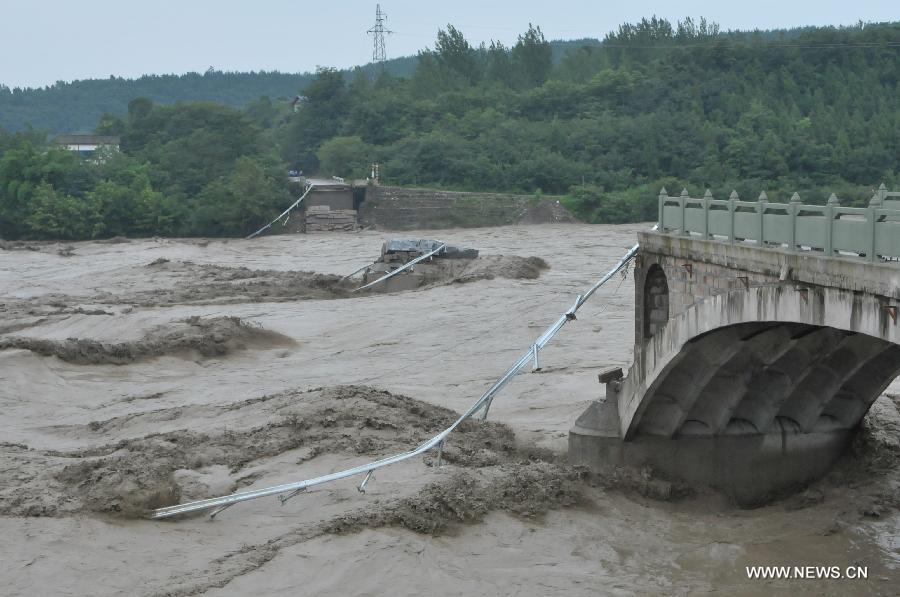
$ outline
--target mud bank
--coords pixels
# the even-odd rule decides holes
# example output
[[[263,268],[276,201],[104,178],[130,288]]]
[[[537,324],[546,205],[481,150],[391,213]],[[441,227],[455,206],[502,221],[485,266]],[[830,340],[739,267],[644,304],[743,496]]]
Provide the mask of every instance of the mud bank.
[[[333,275],[296,271],[257,270],[209,265],[200,265],[190,262],[175,262],[161,259],[146,266],[155,274],[166,274],[181,281],[178,285],[167,290],[137,293],[119,298],[123,301],[144,307],[166,306],[197,303],[222,304],[241,302],[271,302],[324,299],[340,299],[358,295],[353,292],[359,285],[358,281]],[[470,260],[453,260],[437,259],[417,267],[425,275],[416,283],[419,288],[433,287],[499,278],[510,279],[535,279],[550,266],[542,258],[499,255],[489,255]],[[373,287],[369,292],[381,292],[383,287]]]
[[[70,338],[61,342],[45,339],[13,336],[0,338],[0,349],[25,349],[44,356],[54,356],[66,362],[84,365],[111,364],[122,365],[166,355],[199,355],[203,357],[221,357],[235,351],[256,347],[292,346],[294,342],[288,337],[245,322],[237,317],[219,317],[209,318],[191,317],[191,318],[155,328],[136,341],[119,343],[105,343],[90,339]]]
[[[248,471],[265,464],[266,459],[290,452],[298,465],[326,454],[352,454],[374,459],[410,448],[450,425],[458,416],[454,411],[367,386],[338,386],[304,391],[296,390],[222,405],[167,408],[86,423],[49,428],[45,431],[94,443],[93,447],[74,451],[33,450],[22,444],[0,444],[0,460],[4,474],[18,481],[18,487],[0,490],[0,514],[16,516],[61,516],[89,512],[144,517],[153,508],[234,492],[255,482],[261,473]],[[659,501],[675,501],[713,491],[655,477],[652,470],[611,469],[599,474],[561,464],[555,454],[518,443],[512,430],[504,424],[469,420],[448,440],[442,459],[453,473],[413,495],[323,521],[320,531],[331,533],[355,532],[367,527],[398,526],[418,532],[440,534],[461,524],[476,522],[495,509],[530,517],[557,508],[581,504],[589,487],[632,494]],[[876,477],[896,473],[900,456],[896,440],[883,432],[896,423],[876,414],[843,464],[804,494],[784,499],[785,507],[796,508],[822,501],[829,488],[872,485]],[[875,515],[900,507],[900,500],[886,492],[860,493],[860,515]],[[173,429],[108,443],[104,439],[162,425]],[[426,454],[422,461],[425,466],[435,466],[434,455]],[[190,427],[180,428],[179,421],[190,422]]]
[[[164,258],[160,258],[146,266],[147,272],[159,280],[161,288],[157,290],[128,293],[115,299],[142,307],[151,307],[193,304],[224,304],[242,302],[259,302],[346,298],[356,286],[352,283],[338,276],[305,271],[256,270],[245,267],[230,267],[207,264],[197,264],[190,261],[170,261]],[[167,282],[177,282],[170,286]]]
[[[427,275],[424,285],[436,285],[463,283],[499,278],[515,280],[522,279],[537,279],[549,266],[545,260],[539,257],[527,257],[496,255],[488,255],[472,260],[436,260],[434,264],[435,271]]]
[[[97,442],[94,447],[73,451],[34,450],[19,444],[0,444],[0,460],[3,472],[18,481],[18,487],[0,490],[0,514],[16,516],[61,516],[86,513],[102,513],[133,517],[144,517],[153,508],[235,492],[255,482],[261,473],[250,471],[272,457],[289,453],[298,465],[326,454],[357,454],[373,460],[415,446],[450,425],[458,416],[454,411],[366,386],[339,386],[305,391],[291,391],[220,406],[171,408],[46,430],[66,437]],[[329,533],[354,532],[366,527],[399,526],[423,533],[443,533],[457,525],[476,522],[490,511],[501,510],[532,517],[554,508],[579,504],[587,475],[585,470],[564,466],[551,452],[518,445],[511,428],[499,423],[468,420],[447,440],[442,459],[449,474],[439,482],[429,484],[414,496],[393,500],[324,521],[318,530]],[[180,421],[204,420],[207,429],[179,428],[104,444],[104,437],[166,424],[177,427]],[[434,454],[424,455],[423,466],[435,467]]]
[[[381,506],[359,510],[350,514],[338,516],[323,524],[319,529],[325,533],[346,533],[387,526],[401,527],[415,532],[436,535],[443,534],[463,524],[479,523],[489,512],[504,511],[526,517],[542,515],[552,509],[583,504],[585,471],[546,461],[523,459],[523,461],[496,466],[489,473],[463,470],[456,472],[440,482],[429,484],[416,495]]]
[[[842,457],[825,477],[791,495],[777,497],[776,502],[789,509],[798,509],[829,501],[840,502],[849,499],[848,515],[874,519],[885,517],[900,510],[900,425],[900,394],[887,394],[876,400],[856,434],[848,452]]]
[[[91,448],[74,451],[33,450],[24,445],[4,444],[0,448],[3,473],[17,480],[19,486],[0,489],[0,514],[20,516],[56,516],[86,512],[119,513],[130,517],[145,515],[149,509],[233,492],[253,482],[258,476],[245,471],[270,457],[290,452],[298,465],[324,454],[344,453],[375,458],[410,448],[448,426],[457,416],[453,411],[369,387],[340,386],[306,391],[291,391],[219,406],[167,408],[83,424],[49,428],[45,431],[94,444]],[[514,449],[514,436],[509,428],[496,422],[464,424],[444,454],[445,460],[459,466],[486,467],[508,461]],[[112,435],[127,434],[162,425],[173,429],[108,443],[104,440]],[[189,427],[179,428],[180,419]]]
[[[219,305],[340,299],[361,296],[355,291],[360,281],[334,275],[303,271],[264,270],[203,264],[160,258],[127,274],[151,282],[152,289],[126,290],[119,292],[102,292],[89,296],[78,297],[60,294],[46,294],[39,300],[0,300],[0,315],[6,322],[0,322],[0,333],[12,332],[73,314],[112,315],[108,307],[120,305],[127,309],[169,307],[185,305]],[[499,278],[512,279],[537,279],[549,266],[542,258],[496,255],[489,255],[471,261],[437,262],[416,287],[431,288],[454,284]],[[376,286],[365,293],[384,291]],[[85,310],[84,305],[93,306]]]

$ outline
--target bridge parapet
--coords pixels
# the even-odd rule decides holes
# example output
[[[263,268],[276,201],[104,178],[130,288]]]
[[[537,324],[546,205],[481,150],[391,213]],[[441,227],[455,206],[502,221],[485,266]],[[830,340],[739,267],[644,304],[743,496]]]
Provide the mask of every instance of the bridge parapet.
[[[716,200],[708,190],[702,198],[691,198],[685,189],[679,197],[670,197],[664,187],[659,194],[659,231],[664,234],[674,234],[723,241],[733,244],[750,244],[763,248],[778,248],[793,252],[818,252],[826,256],[859,257],[874,262],[884,259],[900,259],[900,192],[889,192],[883,183],[873,196],[866,208],[842,207],[833,193],[825,205],[804,205],[796,192],[788,203],[770,203],[764,191],[756,201],[742,201],[734,190],[728,200]]]

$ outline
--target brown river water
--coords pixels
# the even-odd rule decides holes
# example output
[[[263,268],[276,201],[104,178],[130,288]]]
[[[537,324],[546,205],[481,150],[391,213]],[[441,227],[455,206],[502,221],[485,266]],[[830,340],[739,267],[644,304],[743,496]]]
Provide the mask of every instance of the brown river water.
[[[425,595],[539,595],[728,594],[900,595],[900,420],[897,397],[877,400],[854,450],[830,475],[803,492],[758,509],[742,510],[702,487],[679,499],[658,499],[636,479],[592,478],[564,465],[567,430],[590,401],[603,393],[596,376],[603,367],[630,365],[634,330],[632,279],[617,277],[601,289],[541,354],[541,372],[520,374],[493,402],[489,425],[470,424],[448,442],[443,467],[430,454],[378,471],[361,494],[354,479],[317,486],[283,504],[273,497],[236,505],[210,522],[205,516],[154,522],[143,517],[147,508],[309,478],[403,451],[432,436],[479,397],[575,299],[622,256],[645,225],[597,226],[574,224],[415,232],[392,236],[431,238],[479,249],[486,258],[465,275],[408,292],[357,294],[339,277],[378,257],[385,232],[274,236],[245,240],[154,239],[66,244],[5,243],[0,247],[0,593],[6,595]],[[747,565],[867,567],[868,579],[749,580]],[[534,268],[531,256],[543,258],[549,269]]]

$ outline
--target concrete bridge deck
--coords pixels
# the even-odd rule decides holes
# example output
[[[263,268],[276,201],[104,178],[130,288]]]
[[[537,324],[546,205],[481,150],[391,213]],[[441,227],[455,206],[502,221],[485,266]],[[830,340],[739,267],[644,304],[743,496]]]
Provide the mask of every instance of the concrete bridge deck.
[[[635,271],[636,300],[634,362],[624,379],[609,379],[605,400],[593,403],[570,431],[571,461],[595,466],[614,465],[651,466],[670,475],[715,486],[748,505],[823,475],[845,449],[872,403],[900,372],[900,262],[900,194],[880,189],[868,207],[847,212],[832,199],[827,207],[754,201],[752,211],[740,211],[747,201],[702,199],[660,197],[660,232],[642,233]]]

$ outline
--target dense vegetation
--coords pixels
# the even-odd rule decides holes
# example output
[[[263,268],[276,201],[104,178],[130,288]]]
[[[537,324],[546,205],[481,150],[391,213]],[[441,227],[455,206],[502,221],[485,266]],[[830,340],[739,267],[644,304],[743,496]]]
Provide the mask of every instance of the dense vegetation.
[[[267,218],[290,200],[283,165],[251,116],[214,103],[189,103],[158,107],[145,98],[130,102],[127,118],[105,117],[98,128],[121,135],[122,151],[109,151],[86,159],[63,149],[43,148],[33,134],[0,135],[0,236],[8,239],[21,237],[74,239],[121,235],[239,235]],[[265,113],[266,101],[252,107],[248,114]]]
[[[567,203],[586,220],[614,222],[655,218],[656,195],[661,185],[677,191],[683,184],[698,193],[707,186],[721,197],[733,188],[750,199],[765,188],[773,201],[798,190],[806,201],[821,201],[833,190],[846,202],[862,202],[879,181],[898,187],[900,23],[759,33],[721,33],[714,24],[686,20],[674,25],[656,18],[621,27],[599,43],[586,40],[553,45],[533,26],[509,49],[498,43],[474,48],[452,25],[439,32],[434,48],[420,52],[410,76],[321,69],[302,91],[305,98],[294,112],[286,102],[259,98],[239,110],[212,103],[155,104],[146,98],[130,101],[127,115],[104,114],[95,130],[122,136],[122,152],[88,161],[57,150],[43,150],[40,136],[30,132],[0,135],[0,236],[81,238],[117,234],[239,234],[261,224],[288,201],[286,169],[363,178],[374,160],[380,163],[383,183],[468,189],[565,194]]]
[[[16,132],[31,128],[54,134],[91,133],[104,113],[125,114],[130,100],[140,97],[162,104],[192,101],[207,101],[219,103],[239,109],[263,96],[289,100],[299,93],[316,75],[308,73],[253,72],[223,72],[211,68],[204,73],[195,72],[178,75],[146,75],[134,80],[111,76],[106,79],[80,80],[69,82],[61,81],[46,87],[33,89],[11,88],[0,84],[0,129]],[[386,64],[386,69],[396,76],[408,76],[415,68],[415,57],[393,59]],[[375,65],[367,65],[358,69],[367,74],[374,72]],[[348,79],[355,70],[344,72]]]

